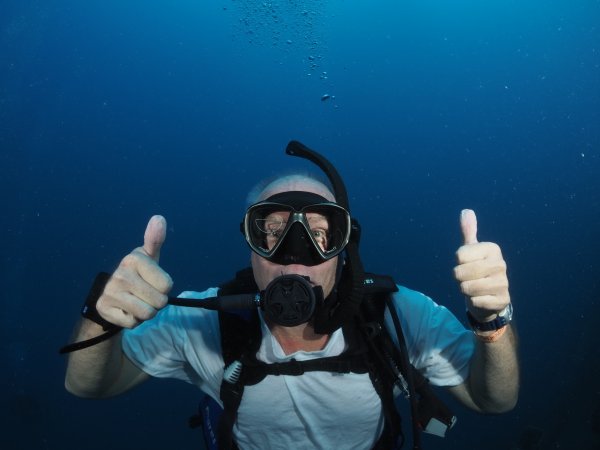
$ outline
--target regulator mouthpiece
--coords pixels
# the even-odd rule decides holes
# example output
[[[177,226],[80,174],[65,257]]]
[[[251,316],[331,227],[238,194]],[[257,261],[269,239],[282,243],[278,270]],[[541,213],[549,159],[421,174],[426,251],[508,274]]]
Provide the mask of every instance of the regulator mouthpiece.
[[[309,283],[309,278],[294,274],[280,276],[271,281],[263,293],[261,305],[266,319],[276,324],[288,327],[297,326],[308,322],[313,316],[317,303],[323,302],[323,289],[319,286],[314,287]]]

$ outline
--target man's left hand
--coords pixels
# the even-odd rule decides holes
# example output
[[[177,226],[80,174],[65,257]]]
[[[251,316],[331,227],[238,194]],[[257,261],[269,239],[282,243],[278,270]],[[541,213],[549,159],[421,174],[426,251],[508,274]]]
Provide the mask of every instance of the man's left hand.
[[[498,313],[502,311],[510,302],[510,297],[508,287],[507,267],[500,248],[497,244],[489,242],[477,242],[477,219],[474,211],[466,209],[461,212],[460,221],[463,238],[463,244],[456,253],[458,264],[454,269],[454,276],[459,283],[461,291],[466,297],[467,307],[476,320],[483,322],[494,320]]]

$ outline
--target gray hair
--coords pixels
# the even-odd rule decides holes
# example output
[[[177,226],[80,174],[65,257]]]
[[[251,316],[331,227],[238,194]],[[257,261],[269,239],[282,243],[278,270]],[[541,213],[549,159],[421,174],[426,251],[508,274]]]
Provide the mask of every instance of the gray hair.
[[[327,179],[307,172],[294,172],[284,175],[279,175],[261,181],[254,186],[249,192],[247,196],[247,206],[254,204],[270,196],[272,191],[278,190],[283,186],[289,187],[289,190],[294,190],[295,186],[299,184],[310,184],[315,186],[319,193],[333,201],[335,200],[333,191]]]

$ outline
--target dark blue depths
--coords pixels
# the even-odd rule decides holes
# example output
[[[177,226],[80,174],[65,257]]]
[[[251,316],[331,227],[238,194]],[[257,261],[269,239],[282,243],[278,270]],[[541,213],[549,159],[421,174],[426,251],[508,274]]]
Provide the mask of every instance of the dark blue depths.
[[[161,264],[175,279],[175,291],[206,288],[223,281],[248,263],[249,253],[238,228],[248,191],[257,180],[308,165],[282,154],[287,141],[296,138],[331,158],[347,182],[353,212],[363,224],[362,256],[367,269],[393,275],[400,283],[428,294],[463,318],[463,302],[452,279],[454,252],[460,243],[457,216],[463,207],[473,208],[478,214],[481,240],[498,241],[508,262],[521,348],[523,379],[520,403],[512,413],[496,417],[480,417],[455,405],[460,421],[447,439],[426,438],[426,448],[455,449],[598,449],[599,410],[597,317],[599,308],[600,150],[600,39],[598,2],[357,1],[353,2],[219,0],[215,2],[23,2],[6,0],[0,6],[0,187],[3,194],[2,223],[0,343],[5,360],[0,376],[1,447],[7,449],[199,448],[199,432],[186,429],[187,418],[196,408],[199,394],[196,388],[172,381],[153,381],[120,398],[96,402],[74,398],[63,390],[64,362],[55,352],[68,338],[79,308],[96,271],[113,269],[123,255],[140,243],[147,219],[157,212],[168,218],[169,230]]]

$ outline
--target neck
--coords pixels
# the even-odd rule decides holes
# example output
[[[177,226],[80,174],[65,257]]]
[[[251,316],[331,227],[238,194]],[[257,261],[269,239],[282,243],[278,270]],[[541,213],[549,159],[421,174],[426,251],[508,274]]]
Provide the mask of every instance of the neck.
[[[270,325],[271,332],[281,346],[285,354],[288,355],[298,351],[315,351],[322,350],[328,342],[329,335],[319,334],[315,333],[314,328],[308,324],[303,324],[295,327],[286,327],[278,325]]]

